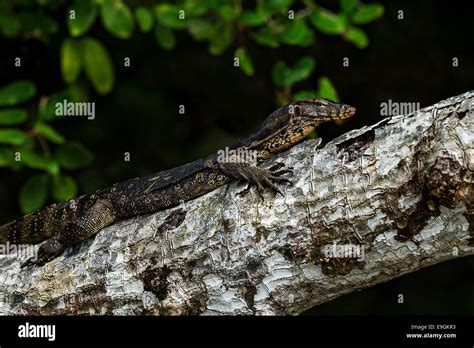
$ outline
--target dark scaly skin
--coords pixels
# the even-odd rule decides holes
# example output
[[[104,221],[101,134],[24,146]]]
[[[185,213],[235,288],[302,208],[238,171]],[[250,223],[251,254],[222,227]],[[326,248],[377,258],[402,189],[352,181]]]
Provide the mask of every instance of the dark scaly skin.
[[[168,209],[203,195],[236,179],[255,185],[260,197],[265,187],[281,193],[277,187],[278,183],[290,181],[281,175],[290,171],[277,168],[264,169],[248,162],[219,162],[216,154],[203,159],[152,175],[136,178],[115,184],[111,187],[69,201],[54,204],[0,227],[0,243],[36,244],[48,239],[40,248],[37,261],[26,263],[41,265],[61,254],[64,249],[88,238],[118,220]],[[257,132],[242,141],[232,148],[257,151],[257,164],[299,143],[321,123],[328,121],[351,117],[355,112],[355,108],[326,99],[311,99],[291,103],[275,111],[266,119]]]

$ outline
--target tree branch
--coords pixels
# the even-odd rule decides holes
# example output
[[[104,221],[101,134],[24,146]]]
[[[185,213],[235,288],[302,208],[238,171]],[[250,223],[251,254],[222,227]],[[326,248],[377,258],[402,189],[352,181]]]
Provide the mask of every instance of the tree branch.
[[[436,263],[474,253],[473,186],[474,153],[473,136],[474,92],[469,92],[407,115],[385,119],[373,126],[349,132],[319,149],[317,140],[308,140],[271,161],[283,162],[294,168],[294,187],[284,187],[285,198],[267,193],[263,203],[253,191],[243,196],[235,196],[244,187],[236,182],[180,206],[169,219],[169,210],[120,222],[101,231],[95,238],[67,251],[63,255],[41,268],[19,270],[20,260],[12,256],[0,258],[0,314],[294,314],[347,293],[377,284]],[[353,258],[348,251],[359,252]]]

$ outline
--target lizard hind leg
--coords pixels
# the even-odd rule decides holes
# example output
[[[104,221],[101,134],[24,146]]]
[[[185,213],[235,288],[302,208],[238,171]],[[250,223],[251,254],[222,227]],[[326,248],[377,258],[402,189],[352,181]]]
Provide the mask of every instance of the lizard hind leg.
[[[111,202],[106,199],[99,199],[80,217],[75,221],[68,223],[52,237],[45,242],[39,249],[37,257],[31,258],[21,266],[36,265],[43,265],[60,255],[67,247],[75,245],[87,239],[98,232],[105,227],[108,226],[117,220],[114,208]]]

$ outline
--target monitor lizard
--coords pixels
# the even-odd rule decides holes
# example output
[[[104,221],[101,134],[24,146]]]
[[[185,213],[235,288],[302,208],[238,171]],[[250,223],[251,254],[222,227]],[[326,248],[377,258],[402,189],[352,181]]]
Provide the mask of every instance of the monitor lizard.
[[[257,131],[231,148],[237,150],[224,161],[215,154],[181,166],[144,177],[134,178],[68,201],[55,203],[0,227],[0,243],[29,244],[36,244],[47,240],[40,248],[34,262],[31,258],[24,265],[43,265],[61,254],[65,249],[91,237],[104,228],[119,220],[172,208],[203,195],[235,180],[243,181],[255,187],[261,197],[265,187],[281,194],[277,184],[291,181],[283,175],[292,171],[278,166],[267,168],[257,165],[300,142],[322,122],[348,118],[355,114],[355,107],[322,98],[297,101],[282,107],[270,114]],[[255,160],[251,161],[236,154],[249,153],[255,153]]]

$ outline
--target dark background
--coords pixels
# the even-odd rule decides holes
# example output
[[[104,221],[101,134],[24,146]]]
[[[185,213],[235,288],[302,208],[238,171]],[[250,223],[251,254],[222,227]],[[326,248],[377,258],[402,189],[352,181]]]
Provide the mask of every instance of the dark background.
[[[96,102],[96,120],[67,119],[55,124],[67,139],[80,141],[95,154],[93,165],[73,174],[79,182],[81,193],[90,192],[128,178],[147,174],[176,166],[209,154],[256,129],[261,121],[275,109],[274,85],[271,80],[271,69],[277,58],[291,64],[310,51],[287,46],[276,49],[269,49],[247,42],[256,70],[255,76],[247,77],[233,66],[233,48],[220,57],[210,56],[205,44],[195,42],[184,33],[179,33],[177,49],[167,53],[145,34],[135,33],[131,40],[115,40],[96,23],[92,31],[107,47],[113,58],[116,71],[116,83],[112,93],[104,97],[92,95],[91,100]],[[473,7],[460,2],[444,1],[381,1],[385,7],[385,15],[379,20],[364,27],[370,39],[369,47],[361,51],[341,39],[319,33],[311,52],[317,60],[315,77],[296,86],[295,90],[314,88],[318,76],[327,75],[335,85],[341,101],[358,107],[357,116],[341,126],[325,123],[317,131],[326,142],[349,130],[378,122],[380,118],[380,103],[387,100],[417,102],[423,107],[445,98],[471,90],[474,79]],[[308,314],[474,314],[473,256],[435,266],[363,291],[351,294],[314,308]],[[65,88],[59,69],[58,47],[62,43],[53,41],[47,46],[33,39],[24,41],[0,39],[0,86],[20,78],[34,80],[42,96]],[[18,189],[31,173],[26,170],[16,174],[6,169],[0,169],[0,224],[19,217]],[[16,55],[23,57],[22,69],[5,69]],[[123,67],[123,57],[130,57],[132,67]],[[342,67],[342,57],[350,57],[350,67]],[[404,293],[405,304],[397,304],[397,296]],[[131,152],[131,162],[123,161],[124,152]],[[404,20],[397,20],[397,10],[404,10]],[[185,104],[186,115],[180,115],[177,108]],[[459,67],[452,67],[453,56],[459,58]],[[328,1],[322,5],[331,8],[335,2]]]

